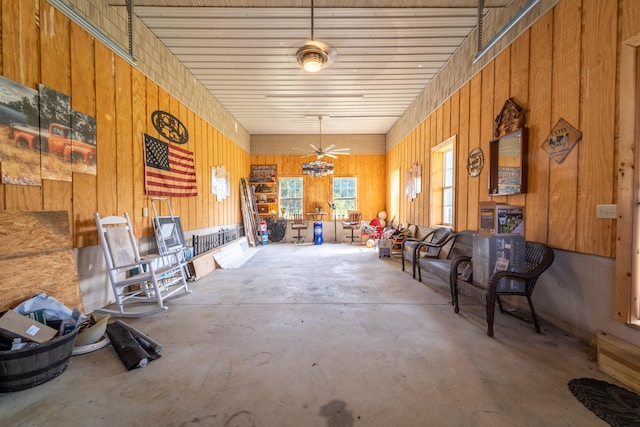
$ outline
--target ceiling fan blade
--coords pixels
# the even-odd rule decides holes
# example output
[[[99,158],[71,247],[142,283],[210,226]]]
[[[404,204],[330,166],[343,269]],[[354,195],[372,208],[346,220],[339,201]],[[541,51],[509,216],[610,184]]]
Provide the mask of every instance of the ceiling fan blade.
[[[313,144],[310,143],[309,145],[313,148],[314,151],[318,152],[322,151],[322,150],[318,148]]]
[[[350,151],[350,148],[335,148],[337,149],[328,150],[326,151],[339,152],[345,152]]]
[[[325,155],[331,158],[337,159],[337,156],[334,155],[330,153],[325,153]]]
[[[323,149],[325,150],[323,151],[327,152],[332,150],[335,145],[336,144],[331,144]]]
[[[348,152],[341,152],[333,150],[332,152],[331,150],[331,154],[336,155],[349,155],[352,153]],[[327,154],[329,154],[328,152]]]

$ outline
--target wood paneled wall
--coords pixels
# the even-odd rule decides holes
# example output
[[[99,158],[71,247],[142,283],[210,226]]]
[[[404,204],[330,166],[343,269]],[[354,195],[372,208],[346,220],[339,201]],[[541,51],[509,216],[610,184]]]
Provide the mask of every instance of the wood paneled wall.
[[[179,118],[188,129],[190,138],[184,148],[194,152],[198,181],[198,197],[170,199],[173,213],[180,216],[186,231],[242,222],[239,205],[239,180],[246,175],[249,168],[249,154],[188,109],[155,83],[48,4],[45,0],[40,0],[39,9],[34,1],[1,0],[1,14],[0,75],[33,88],[40,83],[71,96],[71,108],[96,118],[97,128],[97,176],[73,174],[72,182],[43,181],[41,187],[12,185],[0,185],[0,210],[66,210],[71,216],[74,248],[98,244],[93,215],[97,211],[104,215],[129,213],[135,225],[135,233],[137,237],[152,236],[150,217],[142,217],[143,206],[151,209],[151,199],[145,195],[144,178],[143,133],[160,138],[150,122],[151,113],[157,109],[169,112]],[[225,165],[230,174],[231,196],[219,203],[211,192],[211,167]]]
[[[337,159],[331,159],[325,160],[334,164],[334,174],[321,177],[315,177],[307,175],[302,175],[302,165],[315,159],[298,155],[251,155],[251,164],[261,165],[276,164],[278,177],[303,177],[303,208],[305,212],[311,212],[318,206],[327,211],[327,202],[333,200],[332,193],[332,177],[357,177],[357,207],[362,212],[364,221],[377,217],[378,211],[385,210],[386,190],[386,160],[385,155],[357,155],[353,154],[348,156],[341,156]]]
[[[596,205],[616,203],[617,111],[617,53],[620,16],[638,16],[640,3],[626,1],[563,0],[503,51],[418,126],[388,153],[387,175],[400,168],[402,178],[413,161],[419,161],[429,170],[430,149],[452,135],[457,135],[455,220],[454,229],[478,229],[478,203],[487,200],[526,206],[526,238],[546,242],[556,248],[609,257],[615,256],[615,219],[596,219]],[[528,193],[520,195],[488,197],[488,148],[494,119],[509,97],[526,110],[526,125],[529,129]],[[551,160],[540,146],[560,117],[582,131],[582,139],[560,165]],[[428,225],[429,192],[425,191],[412,202],[401,198],[400,219],[406,221]],[[485,154],[485,166],[479,178],[471,178],[467,176],[466,162],[469,151],[479,145]],[[429,173],[423,173],[425,189],[429,189]]]

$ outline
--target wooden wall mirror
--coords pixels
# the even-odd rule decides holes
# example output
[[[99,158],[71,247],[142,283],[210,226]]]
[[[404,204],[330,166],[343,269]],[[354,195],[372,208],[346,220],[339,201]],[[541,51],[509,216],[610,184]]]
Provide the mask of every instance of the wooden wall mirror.
[[[490,143],[490,156],[489,195],[495,196],[525,193],[527,180],[527,155],[528,131],[524,125],[524,112],[510,98],[505,104],[501,112],[496,118],[494,125],[494,138]]]

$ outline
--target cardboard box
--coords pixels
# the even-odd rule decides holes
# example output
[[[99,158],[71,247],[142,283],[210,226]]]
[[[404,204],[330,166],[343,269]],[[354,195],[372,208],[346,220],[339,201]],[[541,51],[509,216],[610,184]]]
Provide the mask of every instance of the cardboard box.
[[[39,343],[43,343],[51,340],[56,335],[57,330],[34,320],[8,309],[0,319],[0,329],[7,331],[11,334]]]
[[[518,272],[525,272],[526,243],[525,238],[517,235],[501,236],[494,236],[474,234],[472,263],[473,261],[473,281],[477,283],[488,284],[489,279],[495,270],[498,263],[499,269]],[[516,280],[503,278],[497,285],[497,291],[506,292],[524,292],[524,282]]]
[[[479,231],[483,234],[498,235],[507,235],[512,234],[525,235],[524,222],[524,207],[504,204],[500,204],[493,202],[480,202],[480,214],[479,221],[480,227]]]

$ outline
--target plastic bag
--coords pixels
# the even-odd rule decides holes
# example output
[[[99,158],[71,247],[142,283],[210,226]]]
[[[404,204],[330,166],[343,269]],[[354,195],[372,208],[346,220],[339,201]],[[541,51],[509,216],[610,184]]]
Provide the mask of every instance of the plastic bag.
[[[63,320],[72,318],[73,310],[67,307],[56,299],[55,298],[44,293],[41,293],[23,302],[14,308],[13,311],[23,315],[29,314],[38,310],[43,310],[44,313],[47,320]],[[84,316],[81,316],[80,320],[84,320]]]

